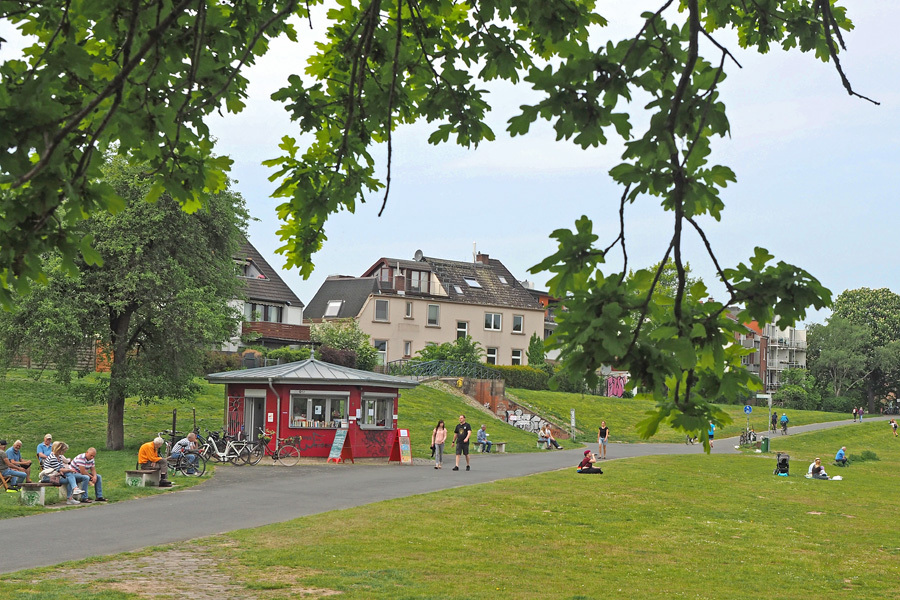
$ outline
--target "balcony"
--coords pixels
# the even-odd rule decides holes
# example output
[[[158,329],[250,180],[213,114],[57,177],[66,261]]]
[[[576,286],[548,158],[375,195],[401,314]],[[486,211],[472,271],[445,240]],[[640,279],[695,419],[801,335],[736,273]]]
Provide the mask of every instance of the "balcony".
[[[265,339],[277,340],[292,343],[308,342],[310,339],[310,331],[308,325],[301,325],[258,321],[248,322],[246,321],[242,323],[242,334],[254,333]]]

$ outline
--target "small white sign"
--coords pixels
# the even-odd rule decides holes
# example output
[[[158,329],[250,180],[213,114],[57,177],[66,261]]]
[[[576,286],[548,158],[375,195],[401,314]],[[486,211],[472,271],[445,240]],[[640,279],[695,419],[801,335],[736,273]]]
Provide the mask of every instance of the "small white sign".
[[[272,412],[268,413],[267,414],[267,422],[271,423],[274,422],[274,413],[270,413]]]

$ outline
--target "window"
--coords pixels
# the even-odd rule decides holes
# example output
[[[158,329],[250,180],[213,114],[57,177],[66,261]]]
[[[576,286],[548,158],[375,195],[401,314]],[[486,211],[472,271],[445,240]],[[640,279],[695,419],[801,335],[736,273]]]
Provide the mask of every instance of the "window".
[[[377,364],[382,366],[386,364],[387,360],[387,340],[377,340],[377,339],[372,342],[378,354],[378,362]]]
[[[464,338],[468,335],[468,322],[458,321],[457,324],[457,339]]]
[[[513,315],[512,333],[524,333],[524,315]]]
[[[479,282],[475,278],[469,277],[464,277],[464,280],[466,284],[470,287],[475,288],[480,288],[482,287]]]
[[[408,281],[408,290],[420,292],[422,291],[427,292],[427,274],[420,271],[410,271]]]
[[[404,357],[410,357],[412,354],[412,342],[410,341],[404,341],[404,348],[403,353]]]
[[[507,281],[504,276],[498,276],[499,281],[503,284],[506,285],[508,285]]]
[[[389,301],[382,299],[375,299],[375,312],[374,321],[382,321],[386,322],[389,321]]]
[[[379,269],[378,276],[379,281],[386,283],[392,283],[391,274],[391,268],[387,266],[383,266]]]
[[[412,318],[413,316],[413,303],[409,301],[407,301],[405,307],[405,318]]]
[[[485,313],[485,322],[484,326],[485,330],[501,331],[502,321],[502,315],[499,313]]]
[[[393,413],[395,397],[391,395],[385,394],[364,393],[362,397],[360,427],[365,428],[393,428]]]
[[[512,350],[511,364],[515,366],[522,365],[522,350],[518,349],[516,350]]]
[[[453,287],[456,293],[460,295],[463,295],[463,291],[461,287],[457,285],[454,285]]]
[[[497,361],[498,349],[496,348],[486,348],[486,364],[496,365]]]
[[[427,326],[439,326],[440,306],[436,304],[429,304],[427,314]]]
[[[244,316],[246,321],[258,321],[278,323],[282,322],[282,317],[283,307],[251,303],[245,303],[244,308]]]
[[[328,301],[326,309],[324,315],[326,317],[336,317],[339,315],[340,309],[343,303],[343,300],[332,300]]]
[[[346,426],[347,418],[349,394],[342,394],[334,392],[293,392],[291,396],[290,404],[291,428],[338,428]]]

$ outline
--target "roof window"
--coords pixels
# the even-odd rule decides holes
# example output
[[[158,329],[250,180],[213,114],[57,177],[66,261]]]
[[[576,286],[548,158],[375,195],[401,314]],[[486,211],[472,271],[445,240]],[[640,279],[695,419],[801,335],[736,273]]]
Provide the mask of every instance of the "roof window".
[[[464,280],[469,287],[476,288],[480,288],[482,287],[479,282],[475,278],[471,277],[464,277]]]

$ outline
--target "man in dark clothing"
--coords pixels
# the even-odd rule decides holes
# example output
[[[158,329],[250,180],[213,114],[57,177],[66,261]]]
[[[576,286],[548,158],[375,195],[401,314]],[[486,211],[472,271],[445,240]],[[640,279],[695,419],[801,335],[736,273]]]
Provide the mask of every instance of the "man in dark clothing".
[[[467,423],[465,415],[459,415],[459,424],[455,427],[454,434],[454,439],[452,444],[456,446],[456,460],[455,467],[451,470],[459,471],[460,454],[464,454],[466,458],[466,471],[470,471],[469,446],[469,441],[472,430],[471,426]]]
[[[577,469],[577,473],[582,474],[602,474],[603,472],[601,468],[592,466],[597,460],[593,455],[590,450],[584,450],[584,457]]]

